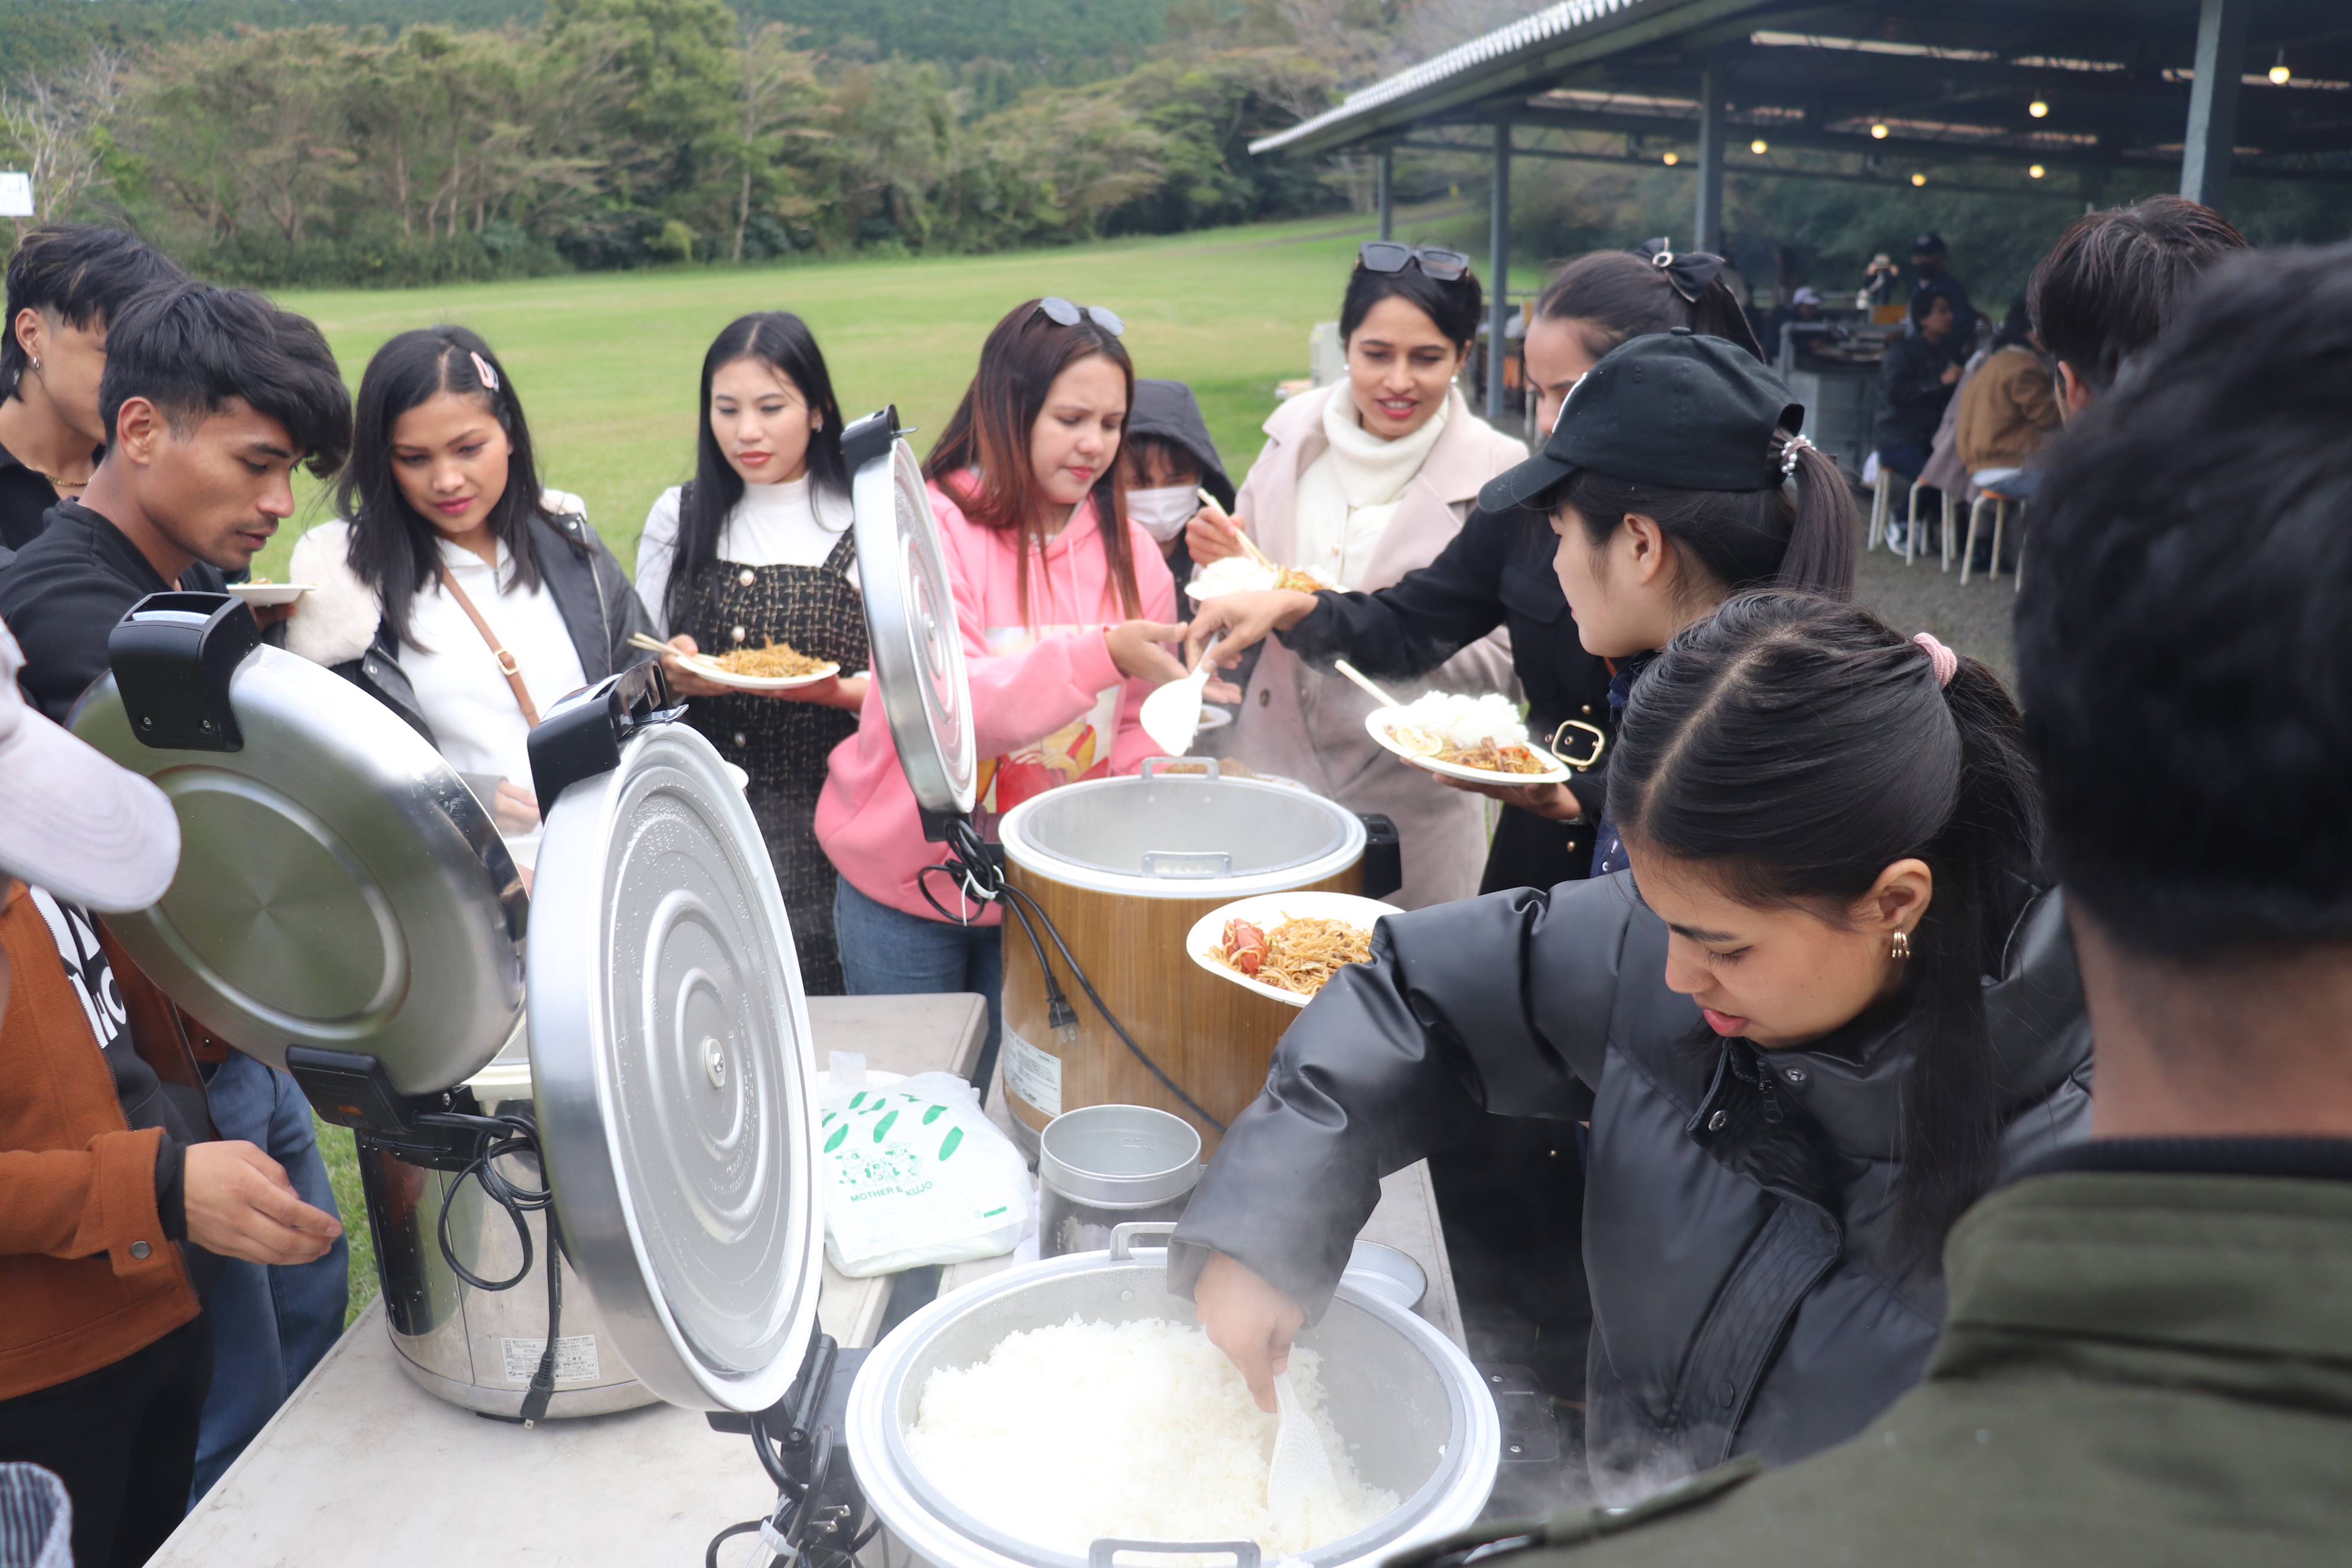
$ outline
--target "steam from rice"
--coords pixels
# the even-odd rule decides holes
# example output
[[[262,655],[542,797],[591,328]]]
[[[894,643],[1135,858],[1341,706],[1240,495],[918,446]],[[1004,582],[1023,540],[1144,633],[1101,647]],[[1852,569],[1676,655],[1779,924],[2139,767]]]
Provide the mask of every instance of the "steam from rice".
[[[1334,1462],[1338,1499],[1311,1498],[1287,1521],[1268,1511],[1265,1491],[1278,1419],[1256,1408],[1240,1374],[1199,1327],[1154,1319],[1118,1324],[1085,1323],[1074,1316],[1067,1323],[1009,1334],[982,1363],[934,1372],[924,1387],[907,1447],[923,1475],[960,1508],[1023,1542],[1081,1557],[1098,1538],[1171,1541],[1255,1540],[1268,1556],[1304,1552],[1363,1529],[1399,1506],[1396,1493],[1364,1487],[1326,1412],[1317,1352],[1296,1347],[1288,1363],[1294,1384]]]

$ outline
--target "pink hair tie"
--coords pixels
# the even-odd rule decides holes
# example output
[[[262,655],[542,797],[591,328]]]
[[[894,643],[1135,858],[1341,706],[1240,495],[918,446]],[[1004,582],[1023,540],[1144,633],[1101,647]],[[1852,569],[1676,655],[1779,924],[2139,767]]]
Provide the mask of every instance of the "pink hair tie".
[[[1939,688],[1948,688],[1958,668],[1958,656],[1929,632],[1916,633],[1912,640],[1925,651],[1929,658]]]
[[[495,393],[500,389],[499,378],[488,362],[479,353],[469,351],[469,357],[478,375],[479,383],[484,389]]]

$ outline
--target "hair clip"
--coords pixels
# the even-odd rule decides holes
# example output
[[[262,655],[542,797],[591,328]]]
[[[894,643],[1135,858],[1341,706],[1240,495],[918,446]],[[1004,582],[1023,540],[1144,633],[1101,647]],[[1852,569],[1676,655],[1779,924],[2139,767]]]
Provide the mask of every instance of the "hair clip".
[[[500,388],[500,381],[495,371],[482,354],[478,352],[469,351],[469,356],[482,387],[489,392],[498,392]]]
[[[1786,479],[1792,477],[1800,460],[1800,455],[1803,450],[1817,449],[1811,439],[1800,434],[1788,438],[1783,447],[1780,468],[1782,478]]]

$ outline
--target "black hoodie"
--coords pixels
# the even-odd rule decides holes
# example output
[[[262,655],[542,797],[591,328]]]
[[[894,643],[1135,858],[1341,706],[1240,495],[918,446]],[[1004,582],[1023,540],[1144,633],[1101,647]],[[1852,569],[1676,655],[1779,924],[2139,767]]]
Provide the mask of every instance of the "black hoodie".
[[[1129,437],[1151,437],[1179,447],[1191,455],[1200,471],[1202,486],[1216,498],[1221,508],[1230,512],[1237,489],[1226,473],[1192,390],[1183,382],[1162,379],[1138,379],[1125,432]],[[1180,587],[1190,578],[1193,563],[1181,534],[1168,563]]]

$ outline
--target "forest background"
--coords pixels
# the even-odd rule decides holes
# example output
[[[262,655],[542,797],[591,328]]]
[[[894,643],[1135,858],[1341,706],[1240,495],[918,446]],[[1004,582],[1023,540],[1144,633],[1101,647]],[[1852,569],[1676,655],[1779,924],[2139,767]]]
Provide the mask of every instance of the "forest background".
[[[1343,91],[1539,7],[1542,0],[0,0],[0,166],[33,170],[42,216],[121,223],[214,279],[271,286],[404,286],[660,266],[768,265],[798,258],[977,254],[1366,208],[1369,161],[1253,159],[1248,141],[1327,106]],[[1974,192],[1859,186],[1770,178],[1732,181],[1729,247],[1757,283],[1851,288],[1867,257],[1928,227],[1944,232],[1981,299],[2004,300],[2081,201],[2072,184],[1962,169]],[[1691,197],[1688,171],[1523,161],[1514,181],[1513,245],[1526,264],[1684,228]],[[2352,231],[2352,201],[2331,190],[2242,183],[2238,218],[2262,240],[2334,238]],[[1454,198],[1447,237],[1483,251],[1486,155],[1466,143],[1462,153],[1401,153],[1397,184],[1405,198]],[[2120,181],[2101,194],[2110,203],[2147,194]],[[1775,156],[1791,171],[1836,155]]]

